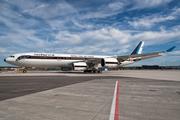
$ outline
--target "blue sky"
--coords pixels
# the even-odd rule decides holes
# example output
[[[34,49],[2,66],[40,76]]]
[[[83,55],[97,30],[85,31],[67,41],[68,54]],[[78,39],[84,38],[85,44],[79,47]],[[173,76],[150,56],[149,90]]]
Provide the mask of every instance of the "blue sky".
[[[73,54],[105,55],[129,55],[140,41],[145,41],[143,52],[144,53],[159,51],[163,51],[173,46],[177,46],[174,51],[157,58],[141,61],[132,65],[180,65],[180,0],[1,0],[0,3],[0,66],[10,66],[2,60],[10,55],[16,53],[33,52]]]

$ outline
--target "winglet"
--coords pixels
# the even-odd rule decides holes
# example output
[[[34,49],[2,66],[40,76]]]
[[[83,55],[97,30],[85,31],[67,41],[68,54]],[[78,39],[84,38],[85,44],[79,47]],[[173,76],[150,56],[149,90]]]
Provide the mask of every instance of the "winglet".
[[[177,46],[174,46],[169,49],[165,51],[167,52],[170,52]]]

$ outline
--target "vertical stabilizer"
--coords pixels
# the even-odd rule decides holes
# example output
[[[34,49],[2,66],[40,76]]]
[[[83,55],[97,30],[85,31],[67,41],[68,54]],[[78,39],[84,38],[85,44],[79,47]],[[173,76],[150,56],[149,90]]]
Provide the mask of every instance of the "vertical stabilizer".
[[[131,55],[136,54],[141,54],[142,52],[143,47],[144,43],[144,42],[141,41],[134,50],[131,54]]]

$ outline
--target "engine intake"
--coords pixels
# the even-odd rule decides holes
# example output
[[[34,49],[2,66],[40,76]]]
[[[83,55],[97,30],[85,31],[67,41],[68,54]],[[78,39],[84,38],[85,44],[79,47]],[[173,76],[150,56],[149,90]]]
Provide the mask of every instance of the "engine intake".
[[[101,65],[102,67],[113,68],[118,67],[119,62],[118,61],[116,58],[103,58],[101,61]]]

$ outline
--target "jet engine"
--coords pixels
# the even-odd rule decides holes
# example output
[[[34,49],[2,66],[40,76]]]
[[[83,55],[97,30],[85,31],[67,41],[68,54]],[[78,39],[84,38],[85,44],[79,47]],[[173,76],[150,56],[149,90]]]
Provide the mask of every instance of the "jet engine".
[[[102,67],[113,68],[118,67],[118,63],[119,63],[117,59],[115,58],[103,58],[101,61],[101,65]]]
[[[76,62],[78,63],[73,63],[73,70],[82,71],[87,69],[87,64],[84,62]]]

